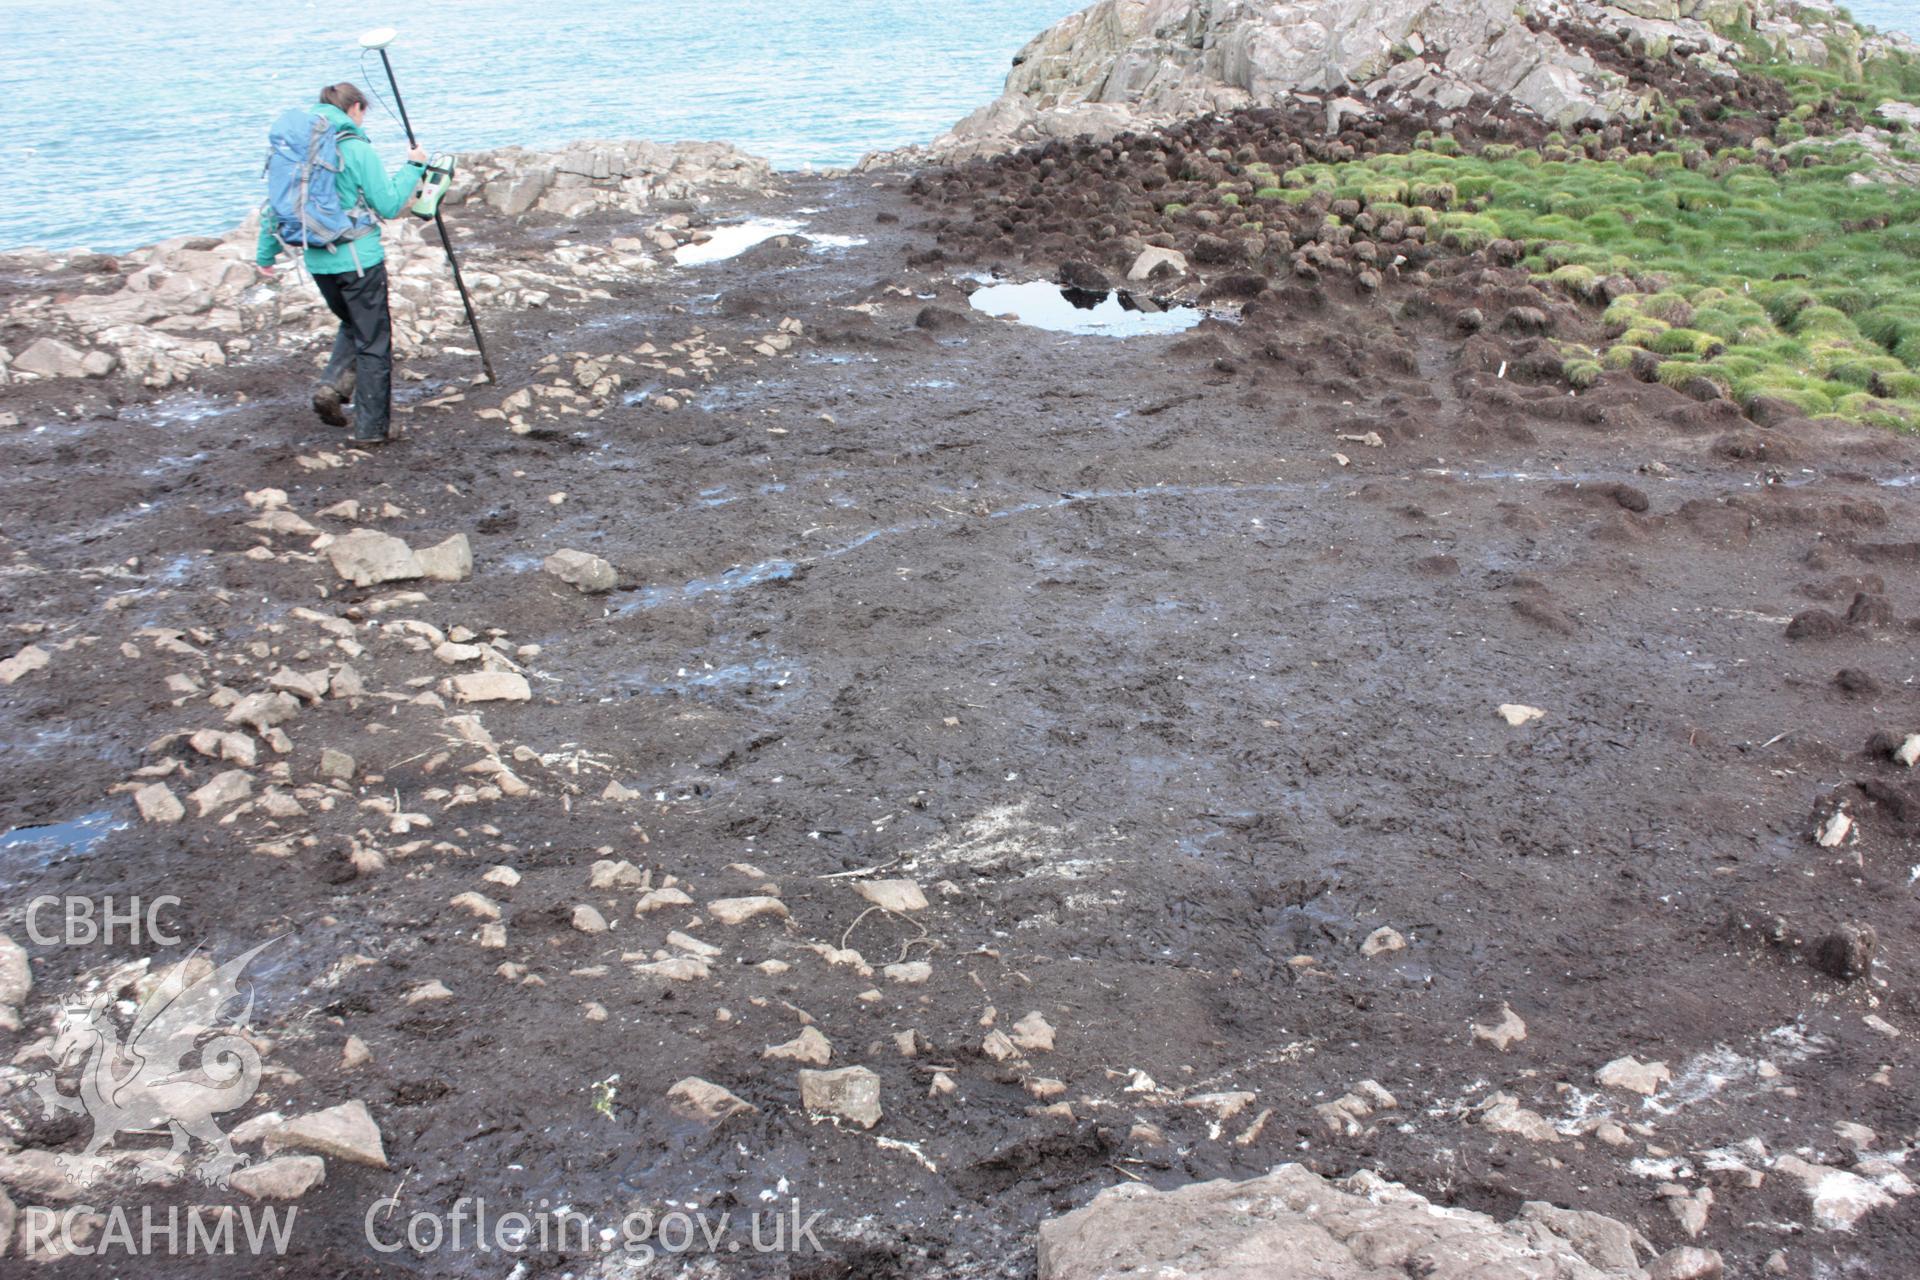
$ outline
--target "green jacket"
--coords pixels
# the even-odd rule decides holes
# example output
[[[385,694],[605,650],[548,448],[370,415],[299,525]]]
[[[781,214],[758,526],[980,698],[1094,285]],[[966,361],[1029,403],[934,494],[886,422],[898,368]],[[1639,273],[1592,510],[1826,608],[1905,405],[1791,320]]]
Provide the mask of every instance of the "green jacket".
[[[362,205],[380,218],[389,219],[401,215],[424,174],[423,166],[408,162],[389,179],[365,134],[345,113],[330,105],[322,104],[316,110],[346,135],[340,141],[341,172],[335,176],[342,208],[350,212]],[[328,274],[364,270],[385,260],[378,227],[373,232],[330,249],[304,249],[304,263],[311,274]],[[256,251],[257,265],[271,266],[285,249],[278,238],[270,211],[264,211]]]

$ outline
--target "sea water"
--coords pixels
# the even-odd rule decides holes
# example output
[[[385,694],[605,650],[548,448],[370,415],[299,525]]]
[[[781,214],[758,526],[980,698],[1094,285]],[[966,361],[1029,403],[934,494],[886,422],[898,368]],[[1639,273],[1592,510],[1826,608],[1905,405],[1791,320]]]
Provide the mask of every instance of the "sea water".
[[[534,5],[483,0],[0,0],[0,164],[8,191],[0,206],[0,247],[128,249],[176,235],[219,233],[241,222],[260,202],[267,125],[284,107],[312,103],[323,85],[347,79],[375,96],[367,130],[390,165],[402,160],[405,140],[378,55],[358,48],[360,32],[389,24],[401,30],[389,53],[409,115],[424,147],[458,152],[510,144],[549,147],[581,139],[723,140],[785,168],[851,165],[868,151],[928,141],[998,94],[1018,48],[1088,0],[712,0]]]
[[[428,149],[462,151],[509,144],[548,147],[589,137],[727,140],[784,168],[850,165],[867,151],[928,141],[998,93],[1015,50],[1086,0],[654,0],[536,5],[467,0],[0,0],[0,166],[8,187],[0,208],[0,245],[120,251],[175,235],[217,233],[237,224],[259,203],[266,125],[285,106],[312,103],[322,85],[347,79],[378,95],[368,128],[387,160],[398,163],[405,144],[378,56],[358,49],[358,33],[381,25],[401,28],[390,52],[413,124]],[[1920,0],[1857,0],[1850,9],[1861,21],[1920,35]]]

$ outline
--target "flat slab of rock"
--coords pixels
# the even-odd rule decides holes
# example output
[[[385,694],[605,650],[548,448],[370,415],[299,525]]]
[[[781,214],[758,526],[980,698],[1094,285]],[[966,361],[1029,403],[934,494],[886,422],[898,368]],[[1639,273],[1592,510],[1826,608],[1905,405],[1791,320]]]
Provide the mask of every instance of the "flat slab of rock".
[[[358,586],[370,586],[391,581],[411,580],[424,576],[423,568],[413,550],[402,539],[377,530],[357,529],[336,539],[326,547],[326,555],[340,577]]]
[[[381,1169],[389,1168],[379,1129],[362,1101],[354,1101],[286,1121],[265,1134],[264,1144],[269,1153],[284,1149],[303,1151]]]
[[[786,919],[790,913],[784,903],[778,898],[767,895],[750,896],[712,900],[707,905],[707,911],[719,922],[729,925],[738,925],[761,915],[769,915]]]
[[[467,703],[494,701],[531,701],[531,689],[526,677],[516,672],[483,671],[466,673],[448,678],[442,685],[445,690],[456,702]]]
[[[1643,1063],[1629,1055],[1608,1062],[1596,1072],[1595,1079],[1600,1086],[1625,1090],[1651,1097],[1661,1085],[1671,1080],[1671,1072],[1664,1062]]]
[[[865,1067],[853,1066],[830,1071],[801,1070],[798,1074],[803,1104],[809,1112],[838,1116],[869,1129],[881,1118],[880,1080],[876,1073]]]
[[[548,556],[542,565],[546,572],[575,587],[581,592],[591,594],[611,591],[618,583],[618,573],[607,560],[591,553],[564,548]]]
[[[1286,1164],[1259,1178],[1243,1181],[1216,1180],[1162,1192],[1139,1182],[1107,1188],[1081,1209],[1040,1224],[1037,1267],[1040,1280],[1097,1280],[1125,1275],[1203,1277],[1209,1280],[1279,1280],[1291,1276],[1320,1280],[1378,1280],[1405,1275],[1537,1277],[1542,1280],[1640,1280],[1643,1271],[1615,1248],[1619,1239],[1633,1240],[1631,1229],[1595,1214],[1581,1214],[1577,1240],[1562,1234],[1569,1224],[1526,1211],[1507,1224],[1475,1211],[1434,1206],[1426,1198],[1366,1171],[1332,1183],[1296,1164]],[[1592,1218],[1619,1228],[1618,1233],[1596,1232]]]
[[[321,1157],[312,1155],[280,1156],[233,1171],[229,1179],[229,1186],[255,1199],[295,1199],[325,1182],[325,1163]]]
[[[857,881],[854,886],[857,892],[870,903],[887,911],[902,913],[923,910],[929,905],[917,882],[904,879]]]
[[[218,774],[189,795],[189,799],[194,803],[198,816],[205,817],[245,800],[252,794],[252,777],[243,770],[230,770]]]

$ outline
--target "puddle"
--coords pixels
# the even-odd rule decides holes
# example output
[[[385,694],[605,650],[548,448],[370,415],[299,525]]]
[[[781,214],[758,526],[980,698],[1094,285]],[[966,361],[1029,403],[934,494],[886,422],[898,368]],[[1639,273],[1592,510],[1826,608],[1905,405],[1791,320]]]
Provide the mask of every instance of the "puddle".
[[[1207,314],[1198,307],[1186,305],[1166,307],[1146,296],[1117,291],[1101,292],[1067,288],[1041,281],[1020,284],[994,283],[975,291],[968,300],[973,309],[1047,331],[1117,337],[1126,337],[1180,332],[1196,326]]]
[[[648,587],[637,592],[634,599],[617,611],[622,617],[633,612],[692,600],[708,594],[729,592],[769,582],[791,578],[798,566],[793,560],[771,559],[751,565],[734,567],[714,577],[692,580],[678,587]]]
[[[0,882],[11,886],[23,883],[25,877],[70,859],[89,855],[107,836],[132,824],[109,810],[101,810],[64,822],[16,828],[0,836]]]
[[[781,235],[807,235],[812,251],[826,251],[860,246],[868,243],[864,238],[844,235],[806,233],[806,222],[796,219],[750,218],[740,222],[712,228],[710,239],[702,243],[683,245],[674,251],[674,261],[681,266],[699,266],[730,259],[757,245]]]
[[[798,668],[794,664],[767,659],[759,659],[721,666],[680,667],[669,675],[640,674],[619,680],[619,687],[627,693],[706,700],[711,699],[746,702],[770,706],[784,703],[801,691]]]

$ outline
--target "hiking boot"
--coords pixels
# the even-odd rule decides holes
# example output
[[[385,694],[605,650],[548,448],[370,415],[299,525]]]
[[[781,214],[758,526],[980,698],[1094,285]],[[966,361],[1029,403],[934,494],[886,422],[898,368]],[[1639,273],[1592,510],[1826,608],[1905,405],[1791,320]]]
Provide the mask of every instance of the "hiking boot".
[[[350,439],[352,444],[363,447],[383,444],[389,442],[389,434],[384,430],[377,433],[364,433],[357,427]]]
[[[348,425],[348,419],[342,407],[343,399],[337,387],[333,383],[323,382],[314,388],[311,401],[314,412],[327,425],[344,428]]]

